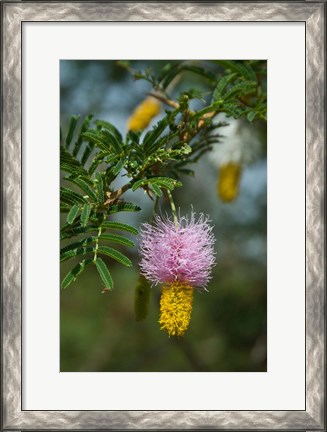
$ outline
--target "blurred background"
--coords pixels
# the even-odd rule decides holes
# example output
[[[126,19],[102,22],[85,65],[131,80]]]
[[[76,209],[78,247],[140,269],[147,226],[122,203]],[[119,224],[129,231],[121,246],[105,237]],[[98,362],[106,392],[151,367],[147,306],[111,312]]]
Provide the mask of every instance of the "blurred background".
[[[221,372],[258,372],[267,370],[266,340],[267,312],[267,187],[266,128],[260,121],[254,121],[251,125],[254,137],[262,142],[263,152],[258,160],[243,170],[240,185],[239,196],[232,203],[225,203],[217,196],[217,183],[218,169],[214,161],[214,152],[204,155],[197,164],[191,167],[195,172],[195,177],[184,176],[183,187],[174,191],[174,201],[184,215],[191,212],[192,207],[195,212],[208,214],[213,224],[216,241],[217,264],[213,271],[213,277],[208,286],[209,292],[195,292],[193,311],[190,326],[184,337],[178,339],[170,337],[158,327],[160,286],[152,288],[148,316],[142,321],[136,321],[134,311],[134,290],[137,283],[139,257],[136,249],[121,250],[133,260],[133,268],[126,268],[112,260],[107,261],[115,283],[114,289],[110,293],[102,294],[102,285],[95,267],[90,267],[60,295],[60,370],[70,372],[95,371],[132,372],[196,371]],[[81,118],[92,112],[96,119],[106,120],[114,124],[124,135],[127,131],[126,123],[133,110],[144,98],[151,89],[149,83],[141,80],[135,81],[126,70],[113,61],[87,61],[65,60],[60,62],[61,108],[61,127],[65,132],[72,114],[80,114]],[[123,195],[127,202],[133,193],[133,201],[142,207],[142,211],[137,213],[119,213],[119,220],[139,228],[140,224],[151,219],[154,205],[142,190]],[[191,87],[206,91],[204,82],[192,73],[186,73],[176,89],[176,93]],[[135,61],[131,64],[137,69],[151,68],[155,71],[165,64],[161,61]],[[71,259],[61,264],[61,278],[78,262]],[[161,204],[160,211],[169,211],[165,204]]]

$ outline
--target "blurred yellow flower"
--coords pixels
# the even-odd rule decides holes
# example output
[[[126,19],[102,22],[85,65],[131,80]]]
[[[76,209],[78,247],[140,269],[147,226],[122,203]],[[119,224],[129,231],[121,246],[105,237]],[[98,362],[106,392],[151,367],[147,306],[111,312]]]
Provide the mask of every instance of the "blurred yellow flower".
[[[218,193],[221,199],[226,202],[229,202],[235,199],[238,193],[239,182],[241,173],[241,168],[240,164],[230,163],[221,166],[218,178]]]
[[[161,106],[161,104],[156,98],[149,96],[142,102],[137,106],[129,119],[127,124],[128,130],[137,131],[143,129],[148,126],[150,122],[155,116],[159,114]]]
[[[223,114],[219,114],[215,120],[223,121],[229,124],[222,129],[223,138],[222,142],[217,143],[213,146],[213,150],[210,157],[211,162],[218,168],[218,175],[217,192],[222,201],[227,202],[233,201],[237,197],[242,170],[244,167],[249,165],[259,159],[262,149],[262,145],[255,127],[250,123],[243,119],[237,119],[227,117]]]

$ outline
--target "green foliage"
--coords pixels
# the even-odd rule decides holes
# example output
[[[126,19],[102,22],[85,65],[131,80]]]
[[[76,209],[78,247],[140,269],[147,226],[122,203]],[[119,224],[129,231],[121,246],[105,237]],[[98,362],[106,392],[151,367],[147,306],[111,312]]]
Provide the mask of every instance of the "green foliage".
[[[114,259],[120,263],[128,267],[132,266],[132,263],[130,259],[125,256],[125,255],[114,249],[110,247],[106,246],[99,246],[97,251],[100,253],[104,254]]]
[[[243,117],[251,122],[257,119],[266,120],[266,61],[226,61],[220,60],[204,62],[174,61],[166,64],[156,73],[150,70],[136,71],[132,69],[129,62],[121,62],[122,66],[131,72],[135,79],[143,79],[150,83],[155,93],[165,107],[165,116],[146,131],[129,131],[124,138],[119,130],[109,121],[94,119],[92,113],[82,120],[76,115],[71,117],[66,133],[61,133],[60,162],[62,181],[60,192],[60,210],[66,216],[61,228],[60,239],[66,242],[73,238],[72,244],[64,244],[61,250],[61,260],[82,259],[63,279],[61,287],[66,288],[93,261],[106,290],[114,285],[109,270],[113,259],[128,267],[132,265],[131,260],[121,252],[102,243],[111,242],[125,248],[134,247],[134,241],[121,235],[111,234],[110,230],[120,230],[136,236],[137,229],[118,220],[120,212],[142,211],[138,203],[123,201],[123,194],[128,190],[133,192],[142,188],[151,199],[171,199],[171,192],[182,185],[181,179],[186,175],[195,175],[189,165],[196,163],[222,136],[217,132],[224,124],[217,124],[214,119],[219,112],[235,118]],[[183,79],[184,74],[189,74],[202,82],[205,89],[197,88],[183,89],[174,101],[169,96],[177,82]],[[204,106],[195,111],[189,107],[193,99],[198,99]],[[117,177],[126,180],[121,188],[115,187]],[[99,254],[105,255],[108,263],[99,258]],[[93,236],[85,237],[91,231]]]
[[[80,275],[85,269],[93,260],[91,259],[84,259],[73,268],[63,279],[61,283],[61,288],[64,289],[66,288],[73,282],[77,279],[78,275]]]
[[[135,246],[135,243],[127,238],[123,236],[115,234],[111,234],[105,233],[106,234],[101,234],[99,237],[100,240],[106,240],[124,245],[124,246],[133,247]]]
[[[112,205],[111,206],[109,210],[109,214],[120,212],[122,211],[127,212],[136,212],[141,211],[141,208],[135,204],[128,202],[119,202],[119,203]]]
[[[110,289],[112,289],[113,285],[113,281],[109,270],[105,263],[104,262],[101,258],[97,258],[95,262],[95,264],[96,266],[103,283],[104,283],[105,288]]]
[[[138,230],[135,228],[127,224],[114,221],[108,221],[110,222],[106,222],[102,223],[101,227],[104,228],[109,228],[111,229],[125,231],[135,235],[138,234]]]
[[[68,215],[67,216],[67,223],[71,225],[74,221],[76,217],[80,210],[80,205],[74,204],[69,211]]]
[[[81,218],[81,224],[83,227],[87,226],[87,225],[91,211],[92,208],[90,204],[85,204],[83,207],[80,218]]]
[[[182,186],[182,183],[174,179],[173,179],[166,177],[152,177],[147,179],[141,180],[143,179],[139,180],[133,184],[132,189],[134,191],[140,187],[149,184],[153,185],[157,185],[159,187],[166,188],[164,189],[174,190],[175,187],[179,187]]]

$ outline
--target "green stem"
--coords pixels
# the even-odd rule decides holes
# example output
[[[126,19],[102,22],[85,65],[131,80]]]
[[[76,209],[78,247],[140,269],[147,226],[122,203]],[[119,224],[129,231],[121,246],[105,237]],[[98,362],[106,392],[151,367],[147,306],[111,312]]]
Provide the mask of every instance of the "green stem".
[[[167,192],[169,199],[172,211],[174,220],[176,227],[178,227],[178,220],[176,208],[173,199],[171,192],[168,188],[167,191]]]
[[[98,233],[96,238],[95,239],[95,246],[93,262],[96,262],[97,258],[97,253],[99,245],[99,239],[102,233],[102,226],[100,225],[98,229]],[[105,220],[105,214],[103,214],[103,219],[101,223]]]

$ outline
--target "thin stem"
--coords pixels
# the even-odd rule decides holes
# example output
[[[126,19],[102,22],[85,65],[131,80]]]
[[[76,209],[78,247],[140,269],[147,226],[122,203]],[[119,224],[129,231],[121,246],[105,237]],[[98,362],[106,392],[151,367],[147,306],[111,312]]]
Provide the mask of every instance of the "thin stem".
[[[102,226],[100,225],[98,229],[98,233],[96,238],[95,239],[95,244],[94,255],[93,262],[96,262],[97,258],[97,254],[98,250],[100,237],[102,233]],[[103,218],[102,223],[105,219],[105,214],[102,214]]]
[[[170,203],[173,215],[174,221],[177,228],[178,226],[178,220],[177,213],[174,201],[170,190],[168,189],[167,188],[167,193]]]
[[[99,245],[99,238],[101,235],[102,231],[102,227],[100,226],[98,230],[98,234],[95,240],[95,245],[94,256],[93,261],[96,262],[97,258],[97,253]]]

